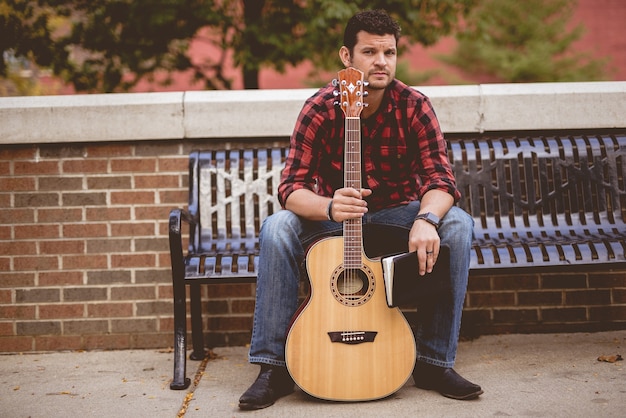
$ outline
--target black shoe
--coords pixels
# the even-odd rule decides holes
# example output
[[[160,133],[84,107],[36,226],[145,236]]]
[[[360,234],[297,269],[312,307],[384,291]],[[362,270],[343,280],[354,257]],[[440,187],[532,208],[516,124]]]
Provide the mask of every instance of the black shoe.
[[[468,400],[476,398],[484,392],[480,386],[470,382],[462,377],[451,368],[440,367],[421,362],[417,362],[413,372],[413,376],[415,384],[418,388],[437,391],[442,395],[449,398],[460,400]]]
[[[267,365],[261,365],[261,370],[256,380],[242,396],[239,400],[239,408],[245,410],[253,410],[265,408],[273,405],[276,400],[281,397],[289,394],[294,391],[294,383],[286,368],[282,367]]]

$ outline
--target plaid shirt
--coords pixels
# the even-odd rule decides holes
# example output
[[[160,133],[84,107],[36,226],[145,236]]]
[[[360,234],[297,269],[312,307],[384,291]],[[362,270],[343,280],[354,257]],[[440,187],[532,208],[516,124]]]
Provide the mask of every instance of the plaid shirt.
[[[419,199],[430,189],[444,190],[458,200],[460,196],[448,158],[446,143],[429,99],[422,94],[395,79],[387,89],[381,106],[375,114],[361,120],[362,144],[362,186],[374,191],[367,199],[369,208],[373,211],[406,203]],[[336,189],[344,187],[343,164],[345,116],[342,110],[334,104],[333,85],[327,85],[306,101],[296,123],[290,142],[290,149],[278,190],[278,197],[283,208],[289,195],[297,189],[309,189],[320,195],[332,197]]]

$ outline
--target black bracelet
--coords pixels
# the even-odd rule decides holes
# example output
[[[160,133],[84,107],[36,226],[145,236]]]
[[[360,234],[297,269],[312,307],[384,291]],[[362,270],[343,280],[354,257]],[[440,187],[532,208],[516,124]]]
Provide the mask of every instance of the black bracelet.
[[[327,212],[326,210],[327,217],[329,221],[333,221],[334,223],[334,220],[332,216],[332,211],[333,199],[331,199],[327,207]]]

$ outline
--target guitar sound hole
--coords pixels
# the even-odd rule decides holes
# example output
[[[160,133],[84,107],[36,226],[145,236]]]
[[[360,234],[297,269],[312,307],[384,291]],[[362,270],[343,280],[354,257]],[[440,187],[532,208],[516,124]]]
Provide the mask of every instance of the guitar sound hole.
[[[338,268],[334,273],[331,282],[331,290],[335,298],[341,303],[347,306],[358,306],[363,304],[371,298],[374,292],[374,286],[373,273],[366,265],[361,269],[346,269]]]

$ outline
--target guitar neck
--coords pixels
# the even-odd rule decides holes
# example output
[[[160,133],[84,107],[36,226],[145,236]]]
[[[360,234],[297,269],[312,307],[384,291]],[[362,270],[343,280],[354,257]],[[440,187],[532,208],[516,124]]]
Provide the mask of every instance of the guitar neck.
[[[360,191],[361,187],[361,140],[360,117],[346,117],[345,124],[344,176],[344,183],[345,187],[350,187]],[[343,222],[344,248],[344,267],[347,269],[360,269],[362,266],[362,222],[360,217],[356,219],[350,219]]]

